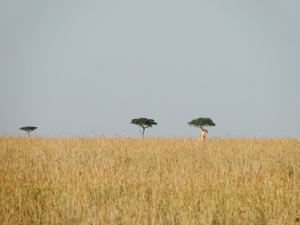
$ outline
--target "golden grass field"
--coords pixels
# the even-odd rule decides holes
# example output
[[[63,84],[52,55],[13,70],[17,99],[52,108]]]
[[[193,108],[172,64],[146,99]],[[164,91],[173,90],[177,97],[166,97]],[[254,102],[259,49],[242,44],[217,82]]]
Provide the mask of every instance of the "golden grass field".
[[[221,138],[209,138],[202,142],[191,138],[110,138],[104,137],[86,138],[76,137],[70,138],[20,137],[0,136],[0,224],[165,224],[221,224],[300,224],[300,139],[278,138],[273,139]]]

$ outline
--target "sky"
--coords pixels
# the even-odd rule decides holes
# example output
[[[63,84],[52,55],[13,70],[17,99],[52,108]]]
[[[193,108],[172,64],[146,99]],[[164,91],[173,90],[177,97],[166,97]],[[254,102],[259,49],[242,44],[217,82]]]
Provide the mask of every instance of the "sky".
[[[285,1],[272,0],[232,1],[126,1],[20,1],[0,0],[0,135],[23,135],[24,131],[18,129],[23,126],[35,126],[39,128],[31,133],[40,136],[104,136],[141,137],[140,128],[130,123],[132,119],[143,117],[154,119],[159,125],[146,129],[145,137],[197,137],[201,129],[188,126],[188,122],[199,117],[210,117],[217,126],[207,128],[209,132],[206,137],[285,137],[300,138],[300,1],[295,0]]]

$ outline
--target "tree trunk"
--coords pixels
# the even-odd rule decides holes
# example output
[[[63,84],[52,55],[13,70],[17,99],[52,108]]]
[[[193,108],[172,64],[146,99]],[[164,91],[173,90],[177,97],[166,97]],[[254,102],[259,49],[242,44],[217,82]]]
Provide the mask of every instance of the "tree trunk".
[[[145,128],[143,126],[142,137],[143,138],[144,138]]]

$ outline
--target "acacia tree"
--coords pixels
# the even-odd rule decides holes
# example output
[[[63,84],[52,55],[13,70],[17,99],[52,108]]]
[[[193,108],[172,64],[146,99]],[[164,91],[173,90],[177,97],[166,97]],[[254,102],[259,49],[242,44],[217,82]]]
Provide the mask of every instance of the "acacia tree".
[[[200,127],[202,131],[201,130],[200,137],[206,138],[205,137],[206,133],[208,133],[208,131],[202,127],[207,126],[215,126],[215,123],[209,118],[203,118],[201,117],[190,121],[189,123],[188,121],[189,126]]]
[[[27,132],[28,136],[30,136],[30,132],[31,132],[36,129],[37,129],[37,127],[31,126],[24,126],[26,127],[22,127],[18,129],[23,130]]]
[[[151,126],[156,125],[158,124],[152,119],[144,118],[136,118],[131,120],[131,124],[137,125],[143,129],[144,130],[140,131],[142,134],[143,139],[144,137],[145,129],[149,127],[153,127]]]

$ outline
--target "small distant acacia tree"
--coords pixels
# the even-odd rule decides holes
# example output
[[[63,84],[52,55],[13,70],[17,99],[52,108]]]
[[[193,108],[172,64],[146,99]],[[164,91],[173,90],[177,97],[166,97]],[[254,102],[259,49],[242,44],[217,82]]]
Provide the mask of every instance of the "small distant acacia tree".
[[[201,132],[199,137],[202,139],[206,139],[205,138],[206,133],[208,133],[208,130],[203,128],[205,126],[215,126],[215,123],[209,118],[203,118],[201,117],[190,121],[189,123],[188,121],[189,126],[199,127],[201,128]]]
[[[23,130],[27,132],[28,136],[30,136],[30,132],[35,131],[33,130],[37,129],[37,127],[31,126],[24,126],[26,127],[21,127],[20,130]]]
[[[144,130],[140,131],[142,134],[143,139],[144,137],[145,129],[149,127],[153,127],[151,126],[156,125],[158,124],[152,119],[144,118],[136,118],[131,120],[131,124],[137,125],[143,129]]]

